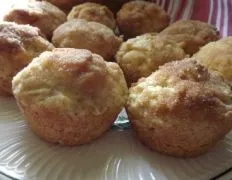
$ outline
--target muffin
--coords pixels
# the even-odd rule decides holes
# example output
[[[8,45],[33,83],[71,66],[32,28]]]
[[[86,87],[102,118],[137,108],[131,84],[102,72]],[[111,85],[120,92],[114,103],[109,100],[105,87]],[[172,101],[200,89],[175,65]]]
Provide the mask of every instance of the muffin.
[[[209,43],[200,49],[200,50],[195,56],[199,63],[209,68],[209,70],[216,71],[222,76],[232,85],[232,37],[228,37],[218,41]]]
[[[129,99],[127,105],[127,110],[133,129],[140,141],[148,146],[155,151],[169,155],[179,157],[194,157],[202,154],[206,152],[211,148],[229,132],[232,128],[232,100],[231,102],[232,92],[230,86],[217,74],[208,72],[206,68],[198,64],[195,59],[184,59],[186,60],[172,62],[165,64],[157,71],[148,77],[142,79],[129,90]]]
[[[219,33],[216,28],[206,23],[200,21],[190,20],[181,20],[172,24],[161,32],[159,35],[166,39],[168,39],[180,44],[182,46],[186,53],[191,55],[195,53],[199,50],[199,48],[212,41],[217,41],[220,37]]]
[[[120,45],[122,41],[121,38],[117,37],[111,29],[106,26],[96,22],[88,21],[81,19],[74,19],[72,20],[67,22],[58,27],[54,32],[54,34],[52,40],[53,44],[57,47],[64,48],[74,48],[87,49],[93,52],[94,53],[101,55],[104,59],[109,60],[114,56]]]
[[[66,48],[59,48],[49,52],[45,52],[35,59],[25,68],[14,77],[13,82],[13,91],[17,102],[26,120],[33,131],[40,137],[48,142],[59,143],[65,145],[78,145],[90,142],[92,140],[97,138],[110,128],[119,113],[126,102],[128,91],[124,77],[120,68],[116,63],[106,62],[102,57],[87,50]]]
[[[127,3],[124,4],[117,14],[117,21],[120,32],[126,36],[128,38],[137,36],[145,33],[154,32],[159,32],[169,25],[169,17],[166,12],[157,5],[155,3],[137,0],[135,1],[131,1]]]
[[[37,27],[50,39],[52,36],[53,31],[61,24],[65,22],[66,20],[66,16],[64,12],[59,9],[55,6],[49,3],[44,1],[42,2],[32,1],[28,1],[30,2],[19,3],[14,5],[10,11],[4,16],[4,20],[7,21],[15,22],[19,24],[29,24],[33,26]]]
[[[175,60],[179,60],[184,59],[186,55],[182,48],[178,45],[170,41],[159,38],[156,34],[151,34],[150,33],[143,35],[135,37],[137,38],[130,39],[123,43],[119,49],[116,55],[116,60],[122,69],[125,75],[126,81],[127,79],[128,84],[135,82],[142,77],[146,77],[156,70],[157,70],[159,66],[171,61]]]
[[[83,1],[81,0],[44,0],[51,3],[58,7],[67,12],[74,6],[79,3],[76,1]],[[41,1],[43,0],[38,0]]]
[[[83,3],[88,2],[97,2],[102,0],[44,0],[47,1],[53,4],[58,7],[67,12],[71,10],[73,6]],[[38,0],[41,1],[43,0]]]
[[[52,44],[47,41],[40,32],[38,28],[27,25],[20,25],[10,22],[1,22],[0,25],[0,95],[7,96],[12,94],[12,88],[11,82],[14,75],[19,71],[30,63],[34,57],[37,57],[42,52],[47,50],[51,50],[54,48]]]
[[[75,6],[71,11],[68,16],[68,20],[77,19],[84,19],[88,21],[94,21],[105,25],[113,30],[115,29],[116,25],[116,24],[113,13],[109,10],[106,6],[94,3],[88,3],[90,2]]]
[[[82,3],[90,2],[99,3],[107,6],[112,10],[115,12],[117,12],[119,10],[123,3],[127,2],[128,1],[130,0],[112,0],[114,1],[110,0],[111,1],[107,0],[44,0],[47,1],[57,6],[66,12],[69,12],[73,6],[78,5]],[[38,0],[40,1],[42,0]]]

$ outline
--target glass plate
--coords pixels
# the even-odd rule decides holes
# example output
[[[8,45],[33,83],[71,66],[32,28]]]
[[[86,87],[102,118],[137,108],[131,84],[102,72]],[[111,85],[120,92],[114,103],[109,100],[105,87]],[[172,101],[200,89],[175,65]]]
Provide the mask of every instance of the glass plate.
[[[32,180],[36,179],[43,180],[106,180],[154,180],[179,179],[183,180],[188,179],[208,179],[229,168],[232,164],[232,133],[230,134],[213,149],[207,154],[197,158],[189,159],[181,159],[165,156],[151,151],[142,145],[134,138],[126,120],[125,112],[122,112],[118,119],[123,123],[118,123],[109,131],[93,143],[77,147],[64,147],[47,143],[36,137],[28,128],[19,112],[14,99],[10,98],[0,98],[0,171],[14,178]]]

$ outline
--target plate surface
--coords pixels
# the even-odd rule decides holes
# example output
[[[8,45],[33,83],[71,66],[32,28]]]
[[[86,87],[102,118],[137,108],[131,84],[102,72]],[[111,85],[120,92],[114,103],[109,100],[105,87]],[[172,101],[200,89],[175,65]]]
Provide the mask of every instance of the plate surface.
[[[36,137],[28,128],[19,112],[14,99],[4,98],[0,98],[0,171],[12,177],[19,179],[25,179],[32,180],[36,179],[43,180],[93,180],[93,176],[95,180],[140,180],[193,179],[208,179],[229,168],[232,164],[232,132],[213,149],[207,154],[197,158],[191,159],[181,159],[165,156],[151,151],[139,143],[133,136],[131,130],[124,125],[116,126],[99,139],[90,144],[77,147],[64,147],[47,143]],[[119,119],[125,121],[125,114],[121,113]]]

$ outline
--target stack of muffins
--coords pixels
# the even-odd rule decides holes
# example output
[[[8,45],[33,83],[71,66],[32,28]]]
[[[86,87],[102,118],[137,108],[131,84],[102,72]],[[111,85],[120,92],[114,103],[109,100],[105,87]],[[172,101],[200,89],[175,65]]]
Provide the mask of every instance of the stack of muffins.
[[[126,107],[133,131],[139,140],[155,151],[169,155],[180,157],[193,157],[205,153],[227,134],[232,128],[232,92],[231,88],[232,74],[232,38],[229,37],[221,40],[218,31],[212,26],[203,22],[190,20],[181,20],[169,26],[169,16],[162,8],[151,2],[137,0],[124,3],[117,12],[111,12],[109,2],[104,5],[104,1],[96,0],[91,2],[82,0],[49,0],[47,1],[30,1],[24,4],[15,4],[4,17],[4,22],[0,22],[0,95],[5,96],[14,95],[20,109],[30,127],[38,136],[47,141],[64,145],[79,145],[87,143],[101,136],[111,127],[122,108]]]

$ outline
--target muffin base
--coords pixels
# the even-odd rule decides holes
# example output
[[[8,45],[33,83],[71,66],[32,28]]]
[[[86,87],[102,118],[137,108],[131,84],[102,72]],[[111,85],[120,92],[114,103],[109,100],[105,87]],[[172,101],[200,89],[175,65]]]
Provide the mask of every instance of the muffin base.
[[[20,106],[23,114],[26,120],[33,131],[42,139],[48,142],[53,143],[59,143],[57,144],[72,146],[85,144],[90,142],[95,139],[99,138],[103,133],[109,129],[117,117],[118,113],[121,108],[116,108],[113,110],[109,110],[99,116],[93,116],[89,115],[88,120],[89,121],[85,121],[85,119],[78,119],[78,114],[74,114],[74,116],[70,116],[63,112],[59,112],[54,109],[42,108],[36,108],[24,107]],[[90,122],[93,124],[88,124]]]
[[[225,131],[219,135],[215,136],[213,141],[209,141],[209,143],[202,145],[196,146],[192,148],[190,143],[189,146],[185,145],[180,142],[176,141],[176,143],[174,143],[170,141],[166,141],[167,137],[161,138],[155,138],[157,137],[155,136],[160,137],[160,130],[153,127],[148,127],[144,125],[144,124],[133,118],[132,117],[129,113],[127,113],[130,120],[131,121],[132,129],[136,138],[138,138],[140,142],[148,147],[152,150],[162,154],[176,157],[187,158],[193,158],[204,154],[211,150],[218,142],[224,138],[227,133]],[[167,136],[175,136],[175,134],[167,134]],[[175,144],[178,143],[179,145]],[[185,140],[188,141],[188,139]]]

